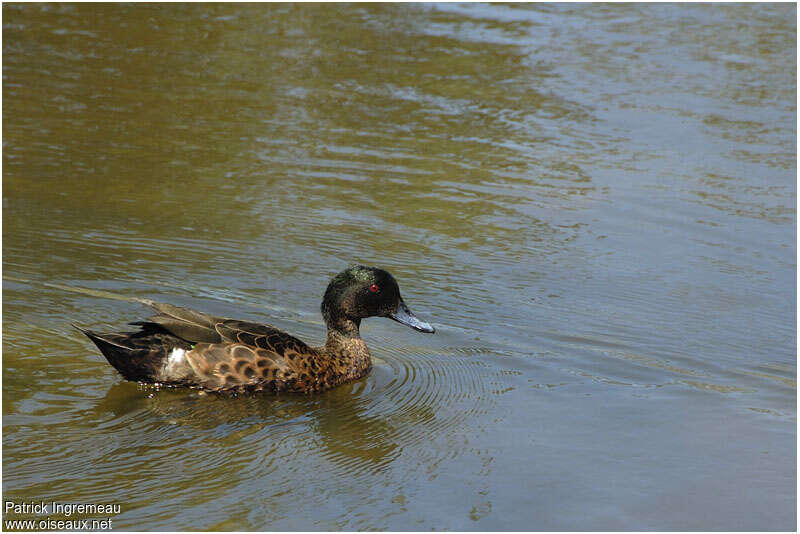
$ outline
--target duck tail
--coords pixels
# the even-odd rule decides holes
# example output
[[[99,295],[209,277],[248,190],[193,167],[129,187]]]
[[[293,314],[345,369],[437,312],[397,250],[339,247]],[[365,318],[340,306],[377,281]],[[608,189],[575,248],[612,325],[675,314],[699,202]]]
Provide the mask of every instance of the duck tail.
[[[141,333],[99,333],[88,330],[73,323],[71,325],[88,337],[97,347],[112,366],[127,380],[149,382],[155,381],[158,373],[166,356],[166,351],[161,343],[145,344],[140,342]]]

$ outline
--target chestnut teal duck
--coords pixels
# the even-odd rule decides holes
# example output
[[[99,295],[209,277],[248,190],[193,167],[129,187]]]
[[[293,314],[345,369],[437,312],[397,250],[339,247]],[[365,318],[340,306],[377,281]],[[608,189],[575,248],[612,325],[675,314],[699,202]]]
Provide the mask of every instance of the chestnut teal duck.
[[[129,323],[140,327],[137,332],[99,333],[75,326],[92,340],[113,367],[127,380],[165,385],[186,386],[216,392],[262,391],[308,393],[325,390],[366,375],[372,366],[370,353],[359,332],[360,320],[370,317],[387,317],[421,332],[434,333],[434,328],[414,315],[403,301],[395,278],[385,270],[372,267],[354,266],[336,275],[328,285],[320,308],[327,327],[327,337],[324,346],[311,347],[299,339],[270,325],[212,316],[189,309],[144,299],[140,301],[156,310],[157,314],[144,321]]]

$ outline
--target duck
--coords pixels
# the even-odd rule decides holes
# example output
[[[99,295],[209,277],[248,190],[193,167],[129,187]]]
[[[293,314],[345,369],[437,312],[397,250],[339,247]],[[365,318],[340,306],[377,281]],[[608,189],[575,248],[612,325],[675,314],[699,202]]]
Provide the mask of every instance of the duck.
[[[314,348],[297,338],[270,325],[209,315],[191,309],[145,299],[135,299],[158,312],[146,320],[128,323],[139,327],[139,331],[100,333],[72,324],[88,337],[124,379],[147,384],[190,387],[210,392],[287,392],[307,394],[326,390],[365,376],[372,367],[370,352],[359,331],[361,320],[371,317],[387,317],[422,333],[434,333],[435,329],[412,313],[402,298],[397,281],[390,273],[380,268],[356,265],[339,273],[332,278],[324,294],[321,311],[327,330],[325,344]]]

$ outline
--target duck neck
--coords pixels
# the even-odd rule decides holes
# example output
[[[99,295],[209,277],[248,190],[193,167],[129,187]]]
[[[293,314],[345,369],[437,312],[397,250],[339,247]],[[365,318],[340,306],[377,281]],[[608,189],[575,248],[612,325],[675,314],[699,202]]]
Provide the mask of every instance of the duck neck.
[[[347,338],[360,338],[359,329],[360,323],[360,319],[351,317],[346,313],[345,308],[342,304],[339,299],[329,296],[330,290],[330,286],[321,305],[321,312],[326,325],[328,329],[328,340],[334,332],[338,337]]]
[[[359,333],[359,326],[360,320],[354,320],[341,318],[336,321],[327,320],[326,324],[328,328],[327,333],[325,348],[328,353],[334,355],[345,355],[362,346],[366,347],[364,342]]]
[[[359,329],[360,323],[360,319],[352,319],[341,316],[337,316],[333,317],[326,317],[326,325],[328,329],[328,339],[330,339],[332,334],[336,334],[336,336],[344,338],[356,338],[360,339],[360,334]]]
[[[330,370],[337,376],[336,381],[353,379],[364,375],[371,367],[370,354],[359,332],[360,319],[352,317],[346,312],[347,306],[342,304],[343,298],[336,295],[336,285],[332,282],[329,286],[321,306],[321,311],[328,330],[324,350],[331,365]]]
[[[371,368],[371,361],[370,354],[365,342],[360,336],[358,326],[359,320],[345,320],[339,323],[332,324],[328,322],[328,331],[324,349],[327,354],[335,363],[333,364],[342,379],[349,380],[363,376]]]

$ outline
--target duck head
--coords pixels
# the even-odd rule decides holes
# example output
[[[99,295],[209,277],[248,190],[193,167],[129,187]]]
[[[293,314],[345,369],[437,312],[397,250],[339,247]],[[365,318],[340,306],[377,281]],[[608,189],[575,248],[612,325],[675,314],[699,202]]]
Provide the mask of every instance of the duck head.
[[[357,333],[360,320],[369,317],[387,317],[421,332],[434,333],[435,329],[430,324],[419,319],[410,310],[401,297],[397,282],[391,274],[381,269],[363,266],[353,266],[338,274],[333,278],[327,288],[321,307],[322,314],[328,327],[344,333],[352,333],[353,327]]]

